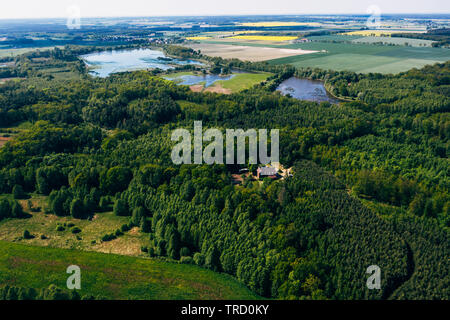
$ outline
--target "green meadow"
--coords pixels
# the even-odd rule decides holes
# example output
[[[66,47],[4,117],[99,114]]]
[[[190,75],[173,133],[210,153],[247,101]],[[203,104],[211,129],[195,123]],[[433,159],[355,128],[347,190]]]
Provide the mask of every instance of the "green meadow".
[[[330,41],[331,40],[343,39],[353,43],[343,42],[337,42],[313,41],[305,43],[296,43],[281,45],[254,43],[249,42],[200,41],[203,43],[236,45],[243,46],[284,48],[295,49],[314,50],[320,52],[309,54],[301,55],[269,60],[268,63],[277,65],[282,64],[291,64],[297,67],[306,67],[326,69],[341,71],[352,71],[360,73],[373,73],[394,74],[407,71],[412,68],[421,68],[426,65],[431,65],[437,63],[442,63],[450,59],[450,50],[445,48],[435,48],[427,46],[384,45],[364,43],[357,43],[361,37],[359,36],[336,36],[323,36],[324,40]],[[404,43],[411,39],[399,38]],[[365,40],[371,41],[368,36]],[[418,45],[420,41],[414,43]],[[316,37],[317,40],[322,37]]]
[[[397,37],[379,36],[371,36],[349,35],[324,35],[320,36],[314,36],[308,37],[309,40],[323,42],[329,41],[340,42],[366,43],[368,44],[379,43],[397,45],[404,46],[406,42],[408,46],[419,47],[431,47],[433,41],[429,40],[418,39],[410,38]]]
[[[382,73],[386,74],[390,73],[394,74],[406,71],[412,68],[420,68],[427,65],[444,62],[450,59],[450,50],[442,48],[420,47],[392,46],[365,44],[311,42],[302,44],[292,44],[285,47],[292,48],[299,48],[307,50],[325,50],[325,52],[277,59],[268,62],[272,64],[281,64],[288,63],[298,67],[309,67],[342,71],[346,70],[361,73]]]
[[[0,58],[10,57],[14,57],[22,54],[36,50],[40,50],[42,51],[49,50],[55,48],[55,46],[43,47],[36,47],[16,48],[11,48],[7,46],[0,46]],[[57,47],[61,48],[61,45]]]
[[[237,73],[232,79],[228,80],[221,80],[214,83],[226,89],[230,89],[233,92],[238,92],[242,90],[250,88],[254,85],[266,80],[271,74],[267,73]]]
[[[219,80],[215,82],[211,86],[211,88],[217,87],[220,88],[231,90],[232,93],[238,92],[249,88],[261,82],[266,80],[272,73],[234,73],[234,77],[228,80]],[[181,77],[187,75],[201,75],[200,73],[188,72],[178,72],[165,75],[164,78],[169,78],[176,83],[182,82]],[[199,82],[198,85],[204,85],[206,82]]]
[[[0,241],[0,284],[22,287],[45,288],[53,284],[61,288],[66,288],[67,275],[66,270],[69,265],[78,265],[81,269],[81,295],[89,295],[100,296],[110,299],[215,299],[258,299],[260,298],[229,275],[214,272],[193,265],[168,262],[156,259],[148,259],[110,254],[63,249],[38,247]]]

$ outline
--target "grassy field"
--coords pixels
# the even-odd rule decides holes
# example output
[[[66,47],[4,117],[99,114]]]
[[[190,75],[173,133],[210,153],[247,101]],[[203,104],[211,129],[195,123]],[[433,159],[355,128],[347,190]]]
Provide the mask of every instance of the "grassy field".
[[[201,82],[195,85],[191,86],[191,89],[195,91],[201,91],[223,93],[229,94],[250,88],[256,84],[266,80],[271,74],[269,73],[235,73],[233,78],[226,80],[220,80],[215,82],[210,86],[208,88],[204,88],[205,82]],[[169,78],[176,83],[182,82],[180,77],[187,75],[201,75],[190,72],[178,72],[166,75],[165,78]]]
[[[450,59],[450,50],[441,48],[421,47],[387,46],[363,44],[329,43],[317,42],[312,42],[303,44],[293,44],[285,47],[294,48],[299,48],[309,50],[318,50],[321,48],[327,52],[324,52],[301,56],[291,57],[268,61],[272,64],[281,64],[288,63],[298,67],[316,67],[324,69],[339,70],[337,71],[346,70],[362,73],[376,72],[381,73],[397,73],[406,71],[412,68],[420,68],[428,64],[433,64],[439,62],[444,62]]]
[[[217,81],[214,85],[219,85],[225,89],[229,89],[233,92],[237,92],[246,89],[250,88],[256,84],[266,80],[271,74],[267,73],[237,73],[232,79],[224,81]]]
[[[424,59],[403,59],[394,57],[379,55],[370,55],[347,53],[349,54],[340,54],[330,55],[324,54],[306,58],[299,58],[293,57],[284,59],[280,59],[275,63],[288,63],[300,68],[303,67],[314,67],[324,69],[339,70],[346,70],[361,73],[367,73],[371,72],[376,73],[396,73],[414,68],[420,68],[428,64],[432,64],[439,61],[428,60]]]
[[[140,248],[147,243],[147,236],[134,228],[123,235],[114,240],[106,242],[100,241],[103,235],[112,233],[124,224],[128,223],[128,218],[115,216],[112,212],[101,213],[97,213],[91,221],[75,219],[71,217],[60,217],[50,214],[45,214],[43,211],[46,205],[46,197],[42,196],[33,196],[30,200],[34,208],[41,208],[41,212],[32,212],[32,217],[27,219],[11,219],[0,221],[0,240],[24,243],[39,246],[53,247],[85,250],[136,256],[142,255]],[[28,230],[35,238],[26,240],[22,238],[24,230]],[[28,200],[18,200],[26,212],[30,212],[28,205]],[[72,224],[82,230],[79,234],[74,234],[71,232]],[[65,231],[57,231],[58,226],[64,227]],[[40,238],[45,235],[45,239]]]
[[[101,241],[102,236],[113,232],[128,222],[129,218],[116,216],[111,212],[97,213],[91,221],[75,219],[71,217],[61,217],[43,213],[48,201],[46,196],[33,195],[29,200],[18,200],[25,211],[30,213],[29,202],[35,208],[41,208],[40,212],[31,212],[32,217],[25,219],[8,219],[0,222],[0,286],[5,285],[24,286],[38,289],[48,287],[52,283],[64,289],[67,276],[65,269],[72,264],[80,266],[82,271],[82,294],[100,295],[112,299],[254,299],[259,298],[230,276],[216,273],[193,265],[182,264],[155,259],[149,259],[147,255],[141,252],[141,247],[148,244],[148,234],[141,233],[136,227],[116,239],[105,242]],[[23,230],[28,230],[34,238],[23,239]],[[82,232],[75,234],[70,231],[75,227],[80,228]]]
[[[65,289],[68,275],[65,271],[69,265],[78,265],[81,269],[81,295],[89,294],[95,296],[99,295],[109,299],[256,299],[260,298],[228,275],[216,273],[202,268],[191,265],[174,263],[153,259],[147,259],[110,254],[53,248],[45,248],[0,241],[0,285],[7,285],[40,288],[45,288],[52,284]]]
[[[312,36],[307,39],[314,41],[323,42],[330,41],[343,42],[364,43],[369,44],[382,42],[384,44],[390,44],[404,46],[406,42],[408,46],[419,47],[431,47],[433,42],[434,41],[429,40],[415,39],[411,38],[407,38],[380,36],[368,36],[348,35],[334,35]]]
[[[434,48],[427,46],[395,46],[359,43],[329,42],[312,41],[307,43],[279,44],[265,44],[248,41],[223,41],[215,39],[202,41],[199,48],[204,54],[229,58],[225,53],[247,52],[241,48],[246,47],[253,48],[247,50],[249,54],[253,54],[259,58],[272,64],[291,64],[297,67],[313,67],[341,71],[346,70],[361,73],[377,72],[382,73],[397,73],[406,71],[412,68],[420,68],[429,64],[440,63],[450,60],[450,50],[445,48]],[[264,56],[266,48],[289,49],[300,49],[309,54],[287,54],[271,59],[269,53]],[[343,36],[350,42],[362,36]],[[340,37],[338,36],[325,36],[329,37]]]
[[[180,72],[174,72],[163,76],[165,79],[176,82],[176,83],[182,81],[181,77],[184,76],[195,75],[199,75],[202,73],[198,72],[187,71],[184,71]]]
[[[56,47],[39,47],[19,48],[16,49],[12,48],[5,48],[0,46],[0,58],[9,57],[14,57],[31,51],[38,50],[42,51],[49,50],[54,48]],[[59,46],[57,46],[61,48],[63,47]]]

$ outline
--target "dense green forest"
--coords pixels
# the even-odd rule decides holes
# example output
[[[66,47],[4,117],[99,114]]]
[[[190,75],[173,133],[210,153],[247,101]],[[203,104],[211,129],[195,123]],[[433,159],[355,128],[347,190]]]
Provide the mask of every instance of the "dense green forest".
[[[147,71],[115,74],[105,79],[88,77],[71,49],[45,53],[55,63],[69,63],[80,76],[75,80],[60,80],[36,75],[19,82],[8,82],[0,86],[0,127],[11,128],[26,122],[30,126],[0,149],[0,194],[14,194],[17,199],[29,193],[48,195],[48,214],[88,219],[96,212],[112,210],[118,215],[130,217],[130,226],[139,226],[148,236],[148,245],[144,250],[152,257],[162,256],[233,275],[253,291],[265,297],[288,299],[444,299],[450,298],[448,254],[449,248],[450,207],[448,160],[450,128],[450,63],[438,64],[396,75],[360,74],[307,69],[299,70],[289,67],[210,58],[210,63],[221,68],[238,68],[274,72],[274,76],[251,89],[229,95],[191,92],[187,86],[178,86]],[[293,167],[293,176],[282,180],[246,181],[240,186],[233,185],[231,177],[239,168],[225,165],[173,165],[170,156],[173,143],[170,139],[172,130],[181,127],[193,130],[193,120],[202,120],[204,128],[280,128],[280,161],[284,167]],[[349,101],[336,105],[295,100],[273,91],[279,82],[293,75],[324,80],[332,93]],[[371,265],[379,265],[382,271],[382,290],[367,290],[365,269]],[[0,200],[0,218],[27,218],[14,200]],[[202,54],[177,47],[166,47],[168,54],[190,57]],[[17,59],[18,72],[26,72],[26,56]]]

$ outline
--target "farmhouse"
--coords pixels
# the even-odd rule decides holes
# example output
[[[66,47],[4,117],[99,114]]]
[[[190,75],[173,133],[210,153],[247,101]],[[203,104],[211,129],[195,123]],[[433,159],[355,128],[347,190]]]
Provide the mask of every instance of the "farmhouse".
[[[260,179],[267,177],[272,179],[276,179],[278,178],[277,169],[273,167],[269,167],[265,166],[267,167],[259,167],[257,170],[257,178]]]

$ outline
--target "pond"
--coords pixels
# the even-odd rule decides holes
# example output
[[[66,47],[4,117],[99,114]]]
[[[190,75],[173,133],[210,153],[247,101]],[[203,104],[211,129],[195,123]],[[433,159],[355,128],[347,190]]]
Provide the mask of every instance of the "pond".
[[[165,77],[165,79],[175,81],[177,84],[182,85],[189,85],[204,84],[205,89],[206,88],[210,86],[217,81],[222,80],[229,80],[235,76],[234,74],[224,76],[222,75],[207,74],[203,75],[185,75],[174,77]]]
[[[189,64],[204,65],[200,62],[192,60],[183,60],[171,58],[168,57],[161,51],[149,49],[134,49],[132,50],[106,51],[89,54],[81,56],[88,66],[95,68],[89,72],[95,76],[102,77],[106,77],[113,73],[145,69],[154,68],[158,68],[164,70],[172,69],[176,65],[185,65]]]
[[[284,95],[288,94],[294,98],[301,100],[313,101],[318,102],[322,102],[326,101],[336,105],[339,101],[339,100],[330,95],[326,90],[324,86],[323,82],[314,80],[295,78],[297,77],[291,77],[280,84],[276,89]]]

